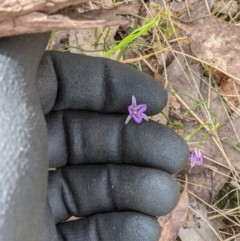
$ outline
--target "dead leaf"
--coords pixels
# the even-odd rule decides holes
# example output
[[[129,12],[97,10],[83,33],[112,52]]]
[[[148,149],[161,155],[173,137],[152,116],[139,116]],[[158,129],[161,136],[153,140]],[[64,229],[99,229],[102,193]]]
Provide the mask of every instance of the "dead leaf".
[[[230,77],[223,73],[218,70],[214,70],[212,73],[212,75],[214,79],[219,87],[220,92],[223,97],[223,98],[227,103],[230,109],[231,109],[240,116],[240,84],[235,82]]]
[[[159,113],[157,114],[153,116],[152,116],[151,120],[155,121],[164,125],[168,124],[167,123],[167,122],[166,118],[161,114],[163,113]],[[165,113],[165,110],[162,111]]]
[[[170,102],[170,106],[176,111],[180,110],[181,105],[179,103],[177,100],[177,98],[173,95],[172,94]]]
[[[192,22],[185,22],[176,19],[172,21],[180,28],[184,30],[187,35],[190,45],[192,52],[201,60],[205,61],[211,65],[211,66],[228,73],[230,75],[236,77],[240,80],[240,45],[239,41],[240,37],[240,29],[239,27],[212,16],[210,16],[203,18],[199,19]]]
[[[191,199],[190,204],[191,208],[188,213],[186,222],[185,223],[184,227],[181,228],[179,232],[179,236],[181,240],[182,241],[218,241],[220,240],[217,236],[213,231],[212,229],[216,230],[217,234],[218,232],[216,228],[215,229],[214,223],[208,220],[208,212],[206,208],[204,206],[197,202]]]
[[[200,63],[193,63],[189,60],[187,63],[183,56],[178,55],[167,68],[167,76],[169,85],[168,88],[172,89],[180,95],[182,99],[183,99],[191,109],[197,103],[191,99],[199,100],[199,95],[197,89],[200,89],[200,86],[205,86],[206,92],[208,92],[208,88],[205,85],[201,80],[203,73]],[[204,120],[204,116],[201,109],[199,107],[195,112]],[[221,110],[217,115],[225,117],[224,113]],[[183,113],[184,115],[185,108],[181,106]],[[212,98],[210,103],[213,103],[213,98]],[[221,104],[220,99],[218,104]],[[224,124],[226,119],[223,120]],[[218,108],[216,111],[220,110]],[[187,97],[190,96],[191,98]]]
[[[240,9],[240,7],[237,2],[238,1],[233,1],[225,0],[223,1],[217,1],[214,6],[214,12],[227,14],[231,16],[232,17],[234,17]]]
[[[163,115],[162,113],[159,113],[157,114],[153,116],[152,115],[152,120],[165,125],[167,124],[167,120],[166,119]],[[169,114],[169,104],[171,99],[171,95],[172,94],[168,93],[168,100],[167,104],[162,111],[167,117]]]
[[[240,171],[239,158],[240,160],[240,144],[239,140],[240,134],[240,118],[238,118],[231,121],[235,129],[236,130],[234,132],[234,130],[230,122],[227,122],[226,124],[219,128],[218,133],[220,138],[222,138],[222,144],[228,158],[236,171]],[[236,131],[238,138],[235,133],[235,132]],[[236,150],[237,148],[238,150],[238,151]]]
[[[165,216],[161,217],[158,219],[159,223],[162,228],[162,230],[161,237],[159,241],[174,241],[177,236],[180,229],[183,225],[184,224],[187,217],[188,207],[188,201],[189,203],[188,196],[188,182],[186,177],[186,180],[183,192],[181,194],[178,204],[172,212]]]
[[[205,167],[195,166],[191,171],[189,174],[189,180],[192,184],[193,183],[197,185],[190,185],[189,190],[199,197],[204,201],[208,203],[211,203],[218,192],[223,186],[227,181],[228,179],[227,177],[223,175],[224,174],[226,173],[226,175],[229,175],[230,171],[228,171],[228,169],[213,164],[208,162],[205,158],[204,160],[204,164],[205,166],[209,165],[209,166],[213,165],[213,170],[215,168],[217,172],[213,171]],[[210,138],[208,144],[211,143],[212,145],[212,141]],[[213,145],[212,149],[216,149],[215,145],[214,147]],[[213,158],[218,161],[221,158],[217,159]],[[219,172],[224,173],[222,174],[221,174],[217,173]]]
[[[161,6],[159,7],[164,8],[166,8],[164,7],[168,5],[168,1],[166,0],[153,0],[149,2],[150,4],[150,9],[153,14],[157,12],[159,9],[155,7]]]
[[[212,8],[216,0],[198,1],[200,0],[189,0],[187,1],[175,2],[172,4],[171,5],[171,11],[175,13],[176,14],[180,15],[179,18],[184,21],[192,21],[199,18],[209,15],[210,11]]]

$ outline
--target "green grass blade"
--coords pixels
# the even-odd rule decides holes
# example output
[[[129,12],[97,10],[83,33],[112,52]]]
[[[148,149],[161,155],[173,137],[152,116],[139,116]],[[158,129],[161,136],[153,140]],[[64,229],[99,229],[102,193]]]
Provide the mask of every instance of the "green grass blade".
[[[127,46],[128,45],[132,42],[137,38],[140,36],[147,34],[147,32],[151,29],[158,23],[159,15],[158,13],[153,19],[149,21],[145,24],[142,26],[136,29],[127,36],[117,45],[108,51],[102,56],[104,57],[108,57],[115,52],[123,47]]]

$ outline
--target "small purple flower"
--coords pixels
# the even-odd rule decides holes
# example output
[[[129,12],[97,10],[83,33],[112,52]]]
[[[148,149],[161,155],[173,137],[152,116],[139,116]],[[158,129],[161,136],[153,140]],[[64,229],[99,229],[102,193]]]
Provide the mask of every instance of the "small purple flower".
[[[137,105],[135,96],[133,94],[132,99],[132,103],[129,107],[128,105],[128,110],[129,114],[125,122],[125,124],[129,124],[127,123],[133,118],[136,123],[140,124],[144,118],[147,122],[149,119],[149,117],[145,114],[144,113],[147,109],[147,105],[145,104],[141,104]]]
[[[190,153],[191,153],[190,159],[191,165],[191,169],[197,162],[200,165],[204,164],[203,163],[203,154],[207,154],[205,152],[199,149],[195,148],[189,148]]]

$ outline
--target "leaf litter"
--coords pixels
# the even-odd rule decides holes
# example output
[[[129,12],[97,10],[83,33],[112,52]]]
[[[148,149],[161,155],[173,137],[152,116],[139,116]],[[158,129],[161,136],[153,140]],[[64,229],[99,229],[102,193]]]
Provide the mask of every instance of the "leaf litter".
[[[162,228],[162,230],[161,237],[159,241],[170,241],[175,240],[175,239],[178,235],[180,229],[184,224],[186,220],[188,211],[188,205],[189,201],[188,196],[188,183],[187,178],[177,206],[175,207],[173,211],[165,216],[159,217],[158,220],[159,223]]]
[[[240,35],[240,31],[239,27],[231,24],[227,22],[213,16],[208,16],[188,23],[175,19],[174,23],[186,33],[192,52],[196,56],[201,60],[205,61],[211,66],[219,70],[239,79],[240,82],[240,41],[239,43]]]
[[[161,240],[195,241],[236,240],[240,237],[240,225],[238,219],[240,202],[232,209],[220,208],[221,197],[226,199],[227,203],[231,203],[231,195],[227,192],[224,197],[219,196],[226,186],[230,188],[230,192],[235,194],[239,187],[240,179],[239,175],[240,171],[239,163],[240,157],[240,122],[239,111],[240,101],[239,97],[240,63],[239,45],[240,29],[237,25],[240,4],[236,1],[230,0],[206,0],[202,1],[192,0],[169,0],[150,0],[145,2],[141,1],[137,3],[138,16],[129,17],[131,24],[125,27],[121,26],[111,29],[107,35],[103,35],[96,41],[96,32],[100,33],[109,30],[99,28],[91,32],[88,39],[89,30],[72,31],[73,36],[80,35],[74,41],[70,40],[71,45],[83,50],[83,45],[88,51],[79,50],[82,53],[97,56],[105,55],[109,49],[101,51],[103,42],[111,47],[115,46],[137,28],[142,26],[159,14],[159,24],[150,29],[144,34],[133,40],[125,48],[121,47],[118,52],[112,51],[109,58],[116,59],[128,64],[153,76],[163,84],[169,92],[168,104],[164,111],[153,117],[155,121],[166,124],[172,128],[186,139],[190,148],[197,147],[210,155],[204,157],[203,165],[195,165],[191,170],[189,162],[183,170],[174,176],[184,187],[177,207],[169,214],[158,219],[163,230]],[[104,7],[111,5],[111,0],[101,2]],[[76,51],[77,48],[69,48],[65,46],[63,51]],[[187,186],[185,179],[186,174],[188,179]],[[55,39],[55,46],[60,39]],[[117,41],[114,45],[109,45]]]

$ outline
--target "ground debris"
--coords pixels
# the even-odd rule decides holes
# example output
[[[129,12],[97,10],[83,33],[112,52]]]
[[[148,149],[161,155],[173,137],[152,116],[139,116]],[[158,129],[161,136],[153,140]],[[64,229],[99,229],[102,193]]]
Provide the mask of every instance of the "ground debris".
[[[204,17],[210,14],[210,12],[216,1],[217,0],[198,1],[200,0],[189,0],[187,1],[182,1],[178,2],[174,1],[173,2],[170,6],[171,11],[177,15],[181,20],[186,21],[192,21],[202,17]]]
[[[239,82],[235,81],[231,78],[225,74],[218,70],[214,70],[213,72],[212,70],[212,76],[216,82],[217,86],[218,85],[220,92],[220,93],[232,111],[234,111],[239,117],[240,115],[240,86]]]
[[[162,228],[162,230],[161,237],[159,241],[174,241],[177,236],[180,229],[184,224],[187,217],[189,199],[188,198],[188,185],[187,181],[186,181],[183,192],[181,194],[178,204],[173,211],[165,216],[159,217],[158,219],[159,223]]]
[[[29,1],[33,3],[26,7],[27,11],[25,12],[20,9],[20,10],[14,12],[11,8],[8,9],[9,6],[0,3],[0,37],[24,34],[44,32],[55,30],[69,29],[80,29],[91,28],[91,29],[100,27],[122,25],[128,24],[130,22],[118,15],[125,14],[136,14],[137,12],[135,8],[131,6],[123,5],[118,6],[114,8],[108,9],[101,9],[80,13],[78,10],[73,12],[71,10],[68,14],[59,12],[59,7],[63,5],[66,7],[70,6],[72,1],[62,0],[60,5],[56,8],[57,3],[52,5],[57,12],[53,13],[45,12],[46,1],[42,0],[42,4],[36,4],[37,1]],[[12,1],[17,6],[18,1]],[[80,2],[84,2],[86,0],[80,0]],[[12,17],[9,12],[13,14]],[[77,0],[76,3],[80,3]]]
[[[184,226],[180,229],[179,236],[181,240],[182,241],[217,241],[222,240],[217,237],[218,233],[217,229],[212,221],[208,221],[208,212],[206,208],[201,204],[191,198],[189,199],[191,200],[189,204],[191,208],[188,212],[187,219]]]
[[[200,61],[202,60],[206,62],[211,66],[226,73],[230,76],[236,77],[240,82],[240,45],[239,41],[240,37],[240,28],[232,24],[226,22],[213,16],[209,16],[190,22],[185,22],[175,19],[174,22],[178,27],[184,30],[188,38],[192,52],[198,57]]]
[[[228,15],[232,18],[240,11],[240,5],[236,2],[238,1],[221,0],[223,1],[217,1],[214,5],[213,11],[217,13],[218,14],[220,13]]]

